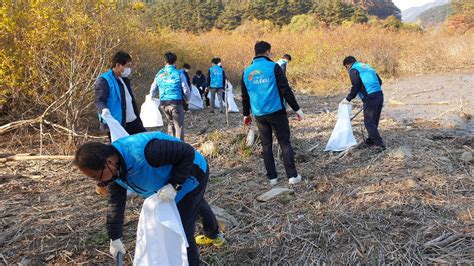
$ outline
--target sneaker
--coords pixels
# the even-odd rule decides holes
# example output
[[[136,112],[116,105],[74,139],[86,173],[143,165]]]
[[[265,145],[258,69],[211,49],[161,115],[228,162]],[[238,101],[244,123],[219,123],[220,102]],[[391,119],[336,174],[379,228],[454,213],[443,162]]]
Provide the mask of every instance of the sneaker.
[[[204,235],[199,235],[195,237],[195,241],[197,245],[207,245],[211,244],[215,246],[215,247],[219,247],[223,245],[225,243],[225,239],[223,233],[221,232],[219,232],[216,238],[212,239]]]
[[[278,181],[278,178],[276,178],[268,180],[270,181],[270,185],[273,186],[277,185]]]
[[[289,181],[288,181],[290,185],[293,185],[298,183],[301,182],[301,176],[299,174],[295,177],[289,178]]]

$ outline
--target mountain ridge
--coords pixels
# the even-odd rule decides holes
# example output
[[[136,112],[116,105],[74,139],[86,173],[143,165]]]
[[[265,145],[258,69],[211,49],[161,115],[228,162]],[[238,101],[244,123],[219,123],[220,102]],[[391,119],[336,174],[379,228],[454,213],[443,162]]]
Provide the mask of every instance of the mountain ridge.
[[[430,9],[444,5],[450,3],[450,0],[437,0],[434,2],[428,3],[424,5],[417,7],[412,7],[401,11],[402,19],[403,22],[416,22],[418,16],[422,13]]]
[[[402,11],[394,4],[392,0],[343,0],[344,3],[350,4],[361,7],[363,9],[370,15],[376,16],[383,19],[387,18],[389,16],[394,16],[401,20],[402,16]]]

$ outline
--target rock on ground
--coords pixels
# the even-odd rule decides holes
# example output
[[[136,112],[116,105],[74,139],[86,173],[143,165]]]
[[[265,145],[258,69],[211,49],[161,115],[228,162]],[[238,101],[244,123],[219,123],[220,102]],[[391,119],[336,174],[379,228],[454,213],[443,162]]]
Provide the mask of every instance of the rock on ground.
[[[257,197],[257,200],[260,201],[265,202],[275,198],[282,195],[293,194],[294,192],[294,190],[293,189],[283,188],[272,188],[271,190]]]
[[[413,157],[413,155],[410,147],[406,146],[402,146],[390,152],[390,157],[398,159],[407,159]]]
[[[210,206],[216,217],[216,218],[221,226],[223,225],[225,228],[221,228],[224,230],[226,228],[230,228],[237,226],[238,222],[237,219],[227,212],[226,210],[216,206],[212,205]]]
[[[474,160],[472,152],[467,151],[465,152],[461,155],[460,160],[465,163],[469,163],[474,162]]]

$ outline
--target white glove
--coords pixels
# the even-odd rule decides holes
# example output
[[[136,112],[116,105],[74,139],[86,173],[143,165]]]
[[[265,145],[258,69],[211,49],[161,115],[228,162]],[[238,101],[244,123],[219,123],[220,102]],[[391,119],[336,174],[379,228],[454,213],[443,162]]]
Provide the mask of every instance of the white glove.
[[[109,251],[114,258],[116,258],[118,253],[121,252],[119,253],[125,254],[126,252],[125,248],[123,244],[120,239],[115,239],[117,240],[110,240],[110,247]]]
[[[296,112],[296,114],[298,121],[300,121],[304,119],[304,114],[301,108]]]
[[[350,102],[345,98],[339,103],[344,104],[350,104]]]
[[[170,201],[174,200],[176,195],[176,191],[171,184],[168,184],[160,189],[159,194],[158,196],[160,201]]]
[[[102,109],[102,111],[101,116],[104,117],[110,115],[111,115],[110,110],[107,108],[106,108]]]
[[[148,101],[152,99],[152,95],[151,94],[147,94],[145,97],[145,100]]]

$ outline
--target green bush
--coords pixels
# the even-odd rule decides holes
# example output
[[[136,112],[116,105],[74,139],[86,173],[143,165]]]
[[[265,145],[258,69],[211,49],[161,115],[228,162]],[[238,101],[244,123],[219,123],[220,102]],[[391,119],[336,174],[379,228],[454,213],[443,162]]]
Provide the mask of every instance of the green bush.
[[[304,15],[297,15],[292,18],[290,23],[287,27],[289,31],[294,32],[301,32],[306,31],[319,26],[319,23],[316,18],[312,15],[302,14]]]

